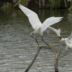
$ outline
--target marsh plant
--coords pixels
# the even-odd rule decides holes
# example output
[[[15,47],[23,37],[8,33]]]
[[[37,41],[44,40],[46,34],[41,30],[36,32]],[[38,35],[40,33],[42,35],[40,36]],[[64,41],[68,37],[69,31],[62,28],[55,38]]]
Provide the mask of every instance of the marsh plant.
[[[25,5],[23,6],[28,6],[28,0],[21,0],[21,4]]]
[[[1,8],[1,9],[5,11],[8,10],[12,9],[12,4],[8,2],[7,2],[3,4]]]
[[[49,0],[50,4],[51,2],[51,7],[49,8],[56,8],[60,7],[60,0]]]

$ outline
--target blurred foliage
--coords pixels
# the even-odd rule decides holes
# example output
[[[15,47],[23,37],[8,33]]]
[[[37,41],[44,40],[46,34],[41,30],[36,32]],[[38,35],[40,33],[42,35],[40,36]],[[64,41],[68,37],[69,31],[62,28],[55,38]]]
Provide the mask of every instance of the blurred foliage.
[[[60,0],[49,0],[50,4],[51,2],[51,7],[49,8],[56,8],[60,7]]]
[[[12,4],[8,2],[4,3],[2,7],[0,8],[5,11],[8,10],[12,9]]]
[[[28,0],[16,0],[14,2],[16,2],[16,4],[15,5],[18,5],[20,2],[22,5],[27,6],[28,5]],[[17,2],[16,1],[17,1]]]
[[[14,5],[12,5],[12,4],[8,2],[4,3],[2,7],[0,8],[3,10],[10,10],[13,6],[13,8],[17,7],[19,3],[20,3],[25,6],[29,6],[28,5],[29,0],[13,0]],[[60,8],[61,4],[60,6],[60,1],[62,0],[47,0],[49,1],[45,4],[47,4],[46,7],[46,8],[50,7],[51,9],[56,8]],[[69,8],[69,10],[70,10],[70,9]]]
[[[21,0],[16,0],[12,2],[16,2],[15,3],[13,6],[15,9],[16,5],[17,7],[20,2],[21,4]]]
[[[16,7],[20,2],[22,5],[24,5],[24,6],[28,6],[28,0],[17,0],[13,2],[16,2],[16,3],[13,5],[13,7]],[[17,2],[16,1],[17,1]]]
[[[17,2],[17,0],[13,0],[13,3]]]
[[[72,13],[72,7],[71,5],[68,9],[69,12]]]
[[[25,6],[28,6],[28,0],[21,0],[21,4]]]

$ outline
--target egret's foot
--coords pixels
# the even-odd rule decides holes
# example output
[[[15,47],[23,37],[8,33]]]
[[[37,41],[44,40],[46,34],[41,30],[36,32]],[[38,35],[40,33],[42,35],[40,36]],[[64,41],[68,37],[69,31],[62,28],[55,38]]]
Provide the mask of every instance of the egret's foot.
[[[40,45],[38,45],[38,48],[40,48]]]
[[[54,46],[48,45],[47,48],[53,47]]]
[[[57,57],[55,58],[58,60],[61,58]]]

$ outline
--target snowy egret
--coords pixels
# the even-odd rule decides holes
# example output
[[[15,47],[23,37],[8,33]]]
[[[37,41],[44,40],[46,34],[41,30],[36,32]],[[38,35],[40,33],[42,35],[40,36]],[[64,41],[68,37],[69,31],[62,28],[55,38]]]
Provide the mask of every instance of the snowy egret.
[[[61,29],[59,28],[60,29],[56,29],[52,27],[48,27],[48,29],[50,29],[55,32],[60,39],[61,39],[60,32],[61,34]]]
[[[63,41],[65,42],[66,46],[66,52],[68,48],[72,48],[72,32],[71,35],[67,38],[61,38],[60,42]]]
[[[24,12],[22,13],[26,13],[24,14],[28,17],[29,21],[32,26],[34,30],[34,31],[30,33],[30,35],[34,34],[38,34],[41,35],[42,39],[43,43],[44,42],[43,38],[42,35],[43,37],[43,32],[49,27],[54,24],[60,21],[62,21],[60,20],[64,17],[53,17],[47,18],[42,24],[40,21],[37,14],[33,11],[27,8],[20,4],[19,3],[19,8]],[[37,39],[35,39],[38,45],[38,47],[40,47],[37,41]],[[46,42],[45,43],[49,46]]]

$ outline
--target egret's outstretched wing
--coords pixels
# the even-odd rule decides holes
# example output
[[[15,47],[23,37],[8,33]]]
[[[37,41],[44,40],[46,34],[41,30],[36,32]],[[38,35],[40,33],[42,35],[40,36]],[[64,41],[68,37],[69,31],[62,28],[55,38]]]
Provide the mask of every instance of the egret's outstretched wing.
[[[28,18],[30,23],[34,29],[37,29],[42,25],[39,19],[37,14],[31,10],[27,8],[20,4],[19,3],[19,8],[23,11]]]
[[[60,21],[62,21],[60,20],[64,17],[52,17],[48,18],[44,21],[42,26],[41,27],[42,31],[46,30],[48,27]]]

